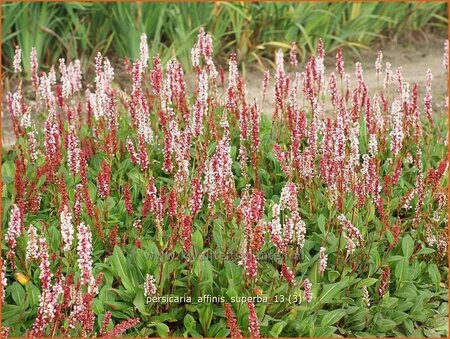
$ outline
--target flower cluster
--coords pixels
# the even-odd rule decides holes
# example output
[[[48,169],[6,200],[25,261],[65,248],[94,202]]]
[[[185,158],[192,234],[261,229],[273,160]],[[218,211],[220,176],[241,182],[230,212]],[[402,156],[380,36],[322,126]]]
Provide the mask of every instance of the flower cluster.
[[[67,252],[71,250],[71,248],[73,240],[74,229],[72,221],[72,215],[67,205],[64,205],[63,209],[60,216],[61,232],[63,243],[63,251]]]
[[[63,280],[59,280],[54,286],[51,281],[53,276],[50,270],[50,261],[47,244],[45,238],[39,238],[38,242],[40,263],[39,265],[40,271],[40,277],[42,292],[40,296],[39,308],[37,314],[37,316],[32,328],[31,333],[32,337],[39,337],[44,336],[44,332],[47,326],[52,322],[55,317],[56,306],[59,295],[63,292],[62,288]]]
[[[230,139],[228,127],[228,123],[226,121],[221,124],[224,129],[224,135],[217,145],[215,152],[211,158],[207,161],[204,185],[204,190],[207,195],[210,208],[214,205],[216,201],[220,198],[224,201],[227,209],[227,215],[231,216],[232,201],[234,194],[234,185],[233,174],[231,169],[232,161],[230,153],[231,151]]]
[[[93,285],[94,279],[92,273],[92,235],[90,230],[88,226],[82,221],[78,226],[77,234],[78,240],[77,253],[78,251],[78,263],[81,273],[81,284],[88,285],[90,289],[94,287]]]
[[[23,221],[23,213],[19,206],[13,205],[10,215],[10,219],[7,231],[6,232],[5,238],[11,250],[12,250],[16,247],[16,243],[17,238],[21,235],[23,228],[24,230]]]
[[[144,296],[146,297],[150,296],[155,295],[157,291],[156,286],[156,281],[153,275],[147,274],[146,277],[144,285]]]
[[[109,338],[114,337],[119,337],[125,332],[129,329],[135,327],[138,323],[139,325],[140,321],[139,318],[131,318],[133,319],[128,319],[123,321],[115,326],[112,330],[106,333],[103,337]]]
[[[201,183],[199,178],[193,178],[191,182],[192,191],[192,195],[190,201],[190,205],[191,213],[193,217],[200,211],[202,204],[203,191],[203,187]]]
[[[77,175],[80,171],[80,163],[81,151],[79,145],[79,141],[74,129],[73,127],[68,134],[68,139],[67,156],[68,166],[70,170],[72,175]]]
[[[305,300],[309,303],[311,303],[312,299],[312,290],[311,292],[312,285],[310,281],[306,278],[303,283],[304,294]]]
[[[134,211],[132,203],[130,188],[129,184],[125,182],[124,187],[124,194],[123,192],[125,205],[128,215],[132,215]]]
[[[242,195],[240,203],[238,207],[239,217],[243,219],[244,227],[244,238],[241,247],[241,255],[243,260],[240,262],[245,265],[247,275],[253,279],[256,278],[257,272],[257,260],[255,254],[260,251],[264,243],[264,236],[263,219],[265,198],[263,193],[257,189],[253,189],[252,194],[250,194],[249,187],[247,186]]]
[[[322,273],[324,272],[327,266],[327,263],[328,257],[326,253],[326,248],[322,246],[320,249],[319,255],[320,259],[319,271]]]
[[[378,293],[381,298],[383,297],[388,290],[389,289],[390,281],[390,269],[391,268],[387,267],[383,270],[380,280],[378,289]]]
[[[26,256],[26,260],[36,260],[39,258],[39,254],[38,237],[36,228],[32,225],[31,224],[28,228],[27,232],[28,236]]]
[[[300,218],[298,207],[297,187],[293,182],[288,182],[282,190],[279,204],[275,204],[272,209],[272,220],[268,225],[270,239],[280,252],[285,252],[288,244],[294,244],[301,248],[304,246],[306,231],[306,223]],[[282,212],[284,212],[284,224],[282,225],[280,221]]]
[[[260,337],[260,334],[259,321],[255,311],[255,306],[253,302],[249,302],[248,301],[247,306],[249,310],[249,317],[248,326],[250,337],[255,338]]]
[[[22,72],[21,61],[21,50],[19,46],[16,46],[14,58],[13,64],[14,72]]]
[[[82,87],[82,76],[81,65],[80,60],[76,60],[72,62],[67,65],[65,63],[65,59],[63,58],[59,60],[60,64],[59,68],[61,73],[62,90],[62,94],[63,98],[67,98],[80,91]]]
[[[224,308],[225,306],[225,314],[227,321],[227,325],[230,330],[230,334],[232,338],[242,338],[242,334],[237,324],[237,321],[229,303],[225,303]]]
[[[348,254],[352,254],[355,250],[357,245],[358,246],[362,246],[361,245],[363,241],[360,231],[348,221],[346,217],[342,214],[337,217],[340,222],[344,231],[344,238],[346,239],[347,243],[347,248]]]
[[[289,284],[290,286],[294,286],[295,280],[295,276],[291,269],[285,264],[283,262],[281,270],[282,275]]]
[[[101,164],[101,171],[98,176],[97,178],[97,182],[98,192],[100,197],[105,198],[109,195],[110,191],[110,184],[111,170],[110,165],[105,162]]]
[[[0,294],[1,292],[2,306],[5,300],[5,289],[7,286],[6,270],[7,264],[5,260],[2,260],[1,265],[1,289]]]
[[[363,298],[364,304],[368,307],[370,307],[370,298],[369,293],[367,287],[368,286],[363,286],[362,290],[363,292]]]
[[[183,221],[183,230],[182,234],[183,242],[183,248],[185,252],[188,252],[191,246],[192,242],[191,238],[192,230],[192,220],[190,217],[186,216]]]

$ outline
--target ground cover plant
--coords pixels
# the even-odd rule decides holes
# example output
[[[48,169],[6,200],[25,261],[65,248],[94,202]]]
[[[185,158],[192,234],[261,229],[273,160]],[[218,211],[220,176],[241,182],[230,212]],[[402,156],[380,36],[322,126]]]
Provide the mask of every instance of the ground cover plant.
[[[150,336],[237,337],[424,336],[448,336],[447,194],[447,125],[445,109],[448,98],[432,98],[433,75],[428,71],[426,89],[404,81],[400,68],[393,70],[380,52],[375,62],[378,86],[367,86],[361,63],[344,65],[340,48],[336,52],[336,69],[325,71],[323,42],[304,64],[298,62],[295,43],[288,56],[278,51],[274,75],[267,71],[261,81],[261,92],[250,97],[233,53],[226,70],[214,64],[211,36],[201,29],[191,52],[191,66],[195,80],[191,90],[180,63],[175,58],[164,64],[157,55],[150,55],[146,35],[141,36],[139,58],[124,61],[131,85],[119,87],[109,59],[98,53],[95,59],[95,81],[86,84],[78,61],[61,60],[48,72],[40,72],[35,49],[29,55],[31,73],[5,98],[18,142],[2,156],[2,334],[13,336]],[[275,94],[272,112],[262,112],[261,104],[272,89]],[[21,49],[16,48],[13,64],[17,74],[24,72]],[[444,43],[443,67],[448,70],[448,42]]]

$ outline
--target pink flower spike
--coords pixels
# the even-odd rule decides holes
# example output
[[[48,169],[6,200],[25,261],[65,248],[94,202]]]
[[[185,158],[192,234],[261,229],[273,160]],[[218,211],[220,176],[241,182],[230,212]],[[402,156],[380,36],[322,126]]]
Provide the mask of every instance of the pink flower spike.
[[[266,95],[270,79],[270,72],[269,70],[265,70],[264,72],[262,88],[262,95],[263,101]]]
[[[255,307],[254,303],[250,301],[247,304],[249,310],[248,323],[249,333],[251,338],[255,338],[260,337],[260,333],[259,322],[255,309]]]
[[[142,66],[144,69],[148,67],[149,53],[147,39],[147,35],[144,33],[143,33],[140,38],[140,62]]]
[[[192,194],[190,202],[190,204],[191,214],[194,218],[198,212],[199,212],[202,205],[203,189],[202,185],[199,179],[200,178],[193,178],[191,182]]]
[[[449,40],[445,40],[444,45],[444,51],[443,64],[447,72],[448,72],[449,60]]]
[[[70,251],[71,249],[72,244],[73,240],[74,229],[72,221],[72,215],[67,205],[64,205],[63,209],[60,215],[60,218],[61,232],[63,243],[63,251],[66,252]]]
[[[88,286],[92,285],[94,279],[92,275],[92,238],[92,234],[88,226],[85,225],[84,222],[81,222],[78,227],[78,244],[77,248],[78,258],[78,265],[80,269],[81,273],[81,284]]]
[[[237,323],[237,321],[229,303],[225,303],[224,308],[225,306],[225,315],[227,319],[227,325],[230,330],[230,334],[232,338],[242,338],[242,334]]]
[[[379,51],[378,54],[375,64],[376,73],[377,79],[381,76],[381,72],[382,64],[383,55],[382,51]]]
[[[284,277],[291,287],[294,286],[295,281],[295,277],[291,269],[284,263],[283,262],[281,272],[283,277]]]
[[[28,238],[27,245],[26,260],[38,259],[39,257],[38,237],[36,228],[32,225],[30,225],[27,230]]]
[[[342,79],[344,72],[344,64],[342,52],[341,48],[338,48],[336,56],[336,70],[341,79]]]
[[[311,291],[312,285],[309,280],[309,279],[306,278],[303,283],[304,293],[305,300],[309,303],[311,303],[312,299],[312,293]]]
[[[3,305],[5,297],[5,290],[7,286],[6,270],[6,266],[7,266],[6,260],[2,260],[1,265],[1,291],[2,305]]]
[[[23,213],[21,209],[14,203],[11,210],[10,219],[6,233],[5,238],[11,250],[13,251],[16,246],[16,240],[21,234],[23,227]]]
[[[139,318],[131,318],[126,320],[125,320],[116,325],[113,329],[104,335],[103,337],[109,338],[114,337],[120,337],[124,332],[140,323],[140,322]]]
[[[429,121],[431,126],[433,127],[433,121],[432,114],[433,110],[432,105],[432,97],[431,90],[432,86],[433,76],[431,72],[431,69],[427,69],[427,79],[426,92],[424,100],[426,111],[426,116]]]
[[[14,71],[15,73],[19,73],[22,72],[21,61],[21,50],[19,46],[16,46],[15,51],[14,59],[13,64]]]
[[[328,256],[327,256],[325,247],[321,247],[320,250],[320,264],[319,269],[320,273],[323,273],[325,270],[327,266],[327,262]]]
[[[151,296],[156,295],[157,291],[156,285],[156,281],[153,275],[148,274],[147,273],[146,278],[144,285],[144,296],[147,297]]]
[[[183,249],[185,252],[189,252],[189,250],[192,244],[191,233],[192,235],[192,221],[190,217],[186,216],[183,221],[183,226],[182,237],[184,242],[183,245]]]
[[[109,164],[107,162],[103,162],[101,166],[101,170],[97,178],[97,183],[98,193],[101,198],[105,198],[109,197],[110,189],[111,169]]]
[[[36,49],[34,46],[31,51],[30,59],[31,77],[31,82],[33,85],[36,92],[38,89],[39,84],[38,71],[38,65]]]
[[[290,62],[292,67],[294,68],[296,67],[298,63],[297,58],[297,46],[295,42],[292,42],[291,46],[290,55]]]

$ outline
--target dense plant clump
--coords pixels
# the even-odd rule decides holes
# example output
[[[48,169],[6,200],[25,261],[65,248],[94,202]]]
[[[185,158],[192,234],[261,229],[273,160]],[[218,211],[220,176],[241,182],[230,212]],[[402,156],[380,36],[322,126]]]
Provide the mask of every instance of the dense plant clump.
[[[281,51],[276,54],[276,74],[264,73],[260,93],[247,94],[245,81],[240,75],[235,53],[230,56],[227,72],[213,63],[212,37],[201,30],[191,53],[194,79],[190,84],[179,61],[172,59],[164,65],[157,55],[150,56],[145,34],[140,39],[140,58],[124,63],[132,85],[124,90],[114,80],[115,72],[109,60],[99,53],[95,60],[95,83],[84,84],[79,60],[68,63],[63,59],[47,73],[39,73],[35,49],[30,56],[32,75],[6,98],[17,141],[15,147],[2,156],[3,235],[2,246],[2,334],[13,336],[205,336],[209,337],[344,336],[448,336],[447,257],[447,129],[445,114],[436,107],[447,106],[448,98],[431,98],[433,77],[428,71],[426,89],[405,82],[400,69],[393,70],[380,52],[374,68],[379,86],[368,87],[361,63],[356,63],[354,77],[343,62],[341,49],[337,51],[335,71],[325,72],[323,43],[319,42],[316,53],[302,66],[297,60],[297,47],[293,43],[287,66]],[[272,112],[263,112],[261,106],[272,87],[275,95]],[[13,64],[16,72],[22,72],[21,50],[17,47]],[[448,68],[448,46],[446,42],[443,67]],[[22,85],[32,88],[27,96]]]

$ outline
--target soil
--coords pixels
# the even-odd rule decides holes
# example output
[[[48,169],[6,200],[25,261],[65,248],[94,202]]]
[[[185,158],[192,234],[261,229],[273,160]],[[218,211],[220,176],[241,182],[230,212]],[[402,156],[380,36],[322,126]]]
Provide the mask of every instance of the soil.
[[[423,99],[427,70],[430,69],[433,75],[433,81],[432,90],[434,111],[442,115],[447,114],[444,108],[445,97],[448,91],[447,73],[443,65],[443,48],[445,36],[431,36],[426,39],[422,37],[414,43],[385,42],[383,46],[375,45],[369,50],[364,51],[357,57],[350,51],[343,50],[344,57],[349,54],[351,56],[344,59],[344,66],[354,79],[354,63],[359,60],[362,64],[364,80],[373,94],[373,88],[378,87],[374,64],[379,50],[383,50],[383,66],[386,61],[391,63],[391,70],[395,72],[397,67],[401,67],[404,81],[412,84],[417,83],[419,87],[419,95]],[[255,97],[260,100],[262,85],[263,73],[259,70],[253,70],[245,74],[248,98]],[[10,118],[5,106],[5,93],[4,91],[2,122],[2,146],[8,149],[14,145],[15,139]],[[271,70],[271,82],[263,104],[263,113],[272,115],[273,107],[273,70]],[[333,52],[325,61],[327,74],[335,70]],[[187,78],[188,87],[192,87],[192,82]]]

